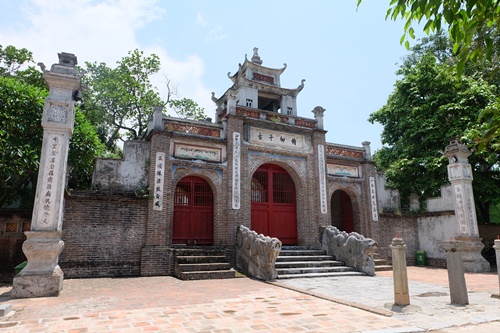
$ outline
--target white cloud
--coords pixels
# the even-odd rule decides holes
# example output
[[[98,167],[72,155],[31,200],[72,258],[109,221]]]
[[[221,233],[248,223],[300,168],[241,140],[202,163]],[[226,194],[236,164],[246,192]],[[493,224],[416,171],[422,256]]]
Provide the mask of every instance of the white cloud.
[[[222,26],[216,26],[216,27],[211,29],[208,34],[206,39],[208,43],[209,42],[220,41],[225,39],[227,38],[227,34],[224,30]]]
[[[196,101],[209,112],[215,108],[210,99],[210,93],[204,86],[201,80],[204,70],[204,63],[199,57],[190,56],[180,60],[173,59],[165,48],[159,45],[142,45],[137,38],[137,31],[155,20],[161,19],[165,10],[159,7],[157,0],[105,0],[101,1],[91,0],[27,0],[21,10],[25,19],[19,19],[15,26],[7,27],[0,25],[0,39],[3,45],[13,45],[19,48],[23,47],[33,52],[35,62],[43,62],[49,67],[58,61],[57,52],[75,53],[81,66],[86,61],[104,62],[111,67],[129,51],[137,48],[145,51],[146,56],[154,52],[160,57],[163,73],[167,74],[182,96]],[[160,73],[152,79],[161,92],[165,90]],[[201,14],[197,19],[201,23],[206,22]]]
[[[204,17],[202,13],[198,13],[196,17],[197,21],[197,23],[203,27],[207,27],[208,26],[208,22]]]
[[[145,1],[124,0],[112,1],[105,1],[75,0],[71,1],[55,0],[30,0],[21,8],[27,20],[15,30],[8,33],[0,32],[0,37],[4,43],[27,48],[33,52],[35,61],[41,61],[49,65],[57,61],[57,53],[62,51],[76,54],[80,63],[87,61],[102,61],[113,64],[130,50],[138,47],[138,43],[135,38],[135,30],[160,17],[162,10],[155,5],[156,1],[151,0]]]
[[[205,113],[210,117],[214,117],[214,112],[215,106],[211,98],[211,93],[203,84],[201,80],[205,70],[203,60],[197,56],[192,55],[188,56],[184,59],[178,60],[171,58],[164,49],[156,47],[152,47],[145,50],[148,53],[154,53],[159,56],[162,66],[161,74],[160,72],[151,79],[156,87],[157,86],[162,97],[166,99],[167,89],[165,85],[165,76],[171,81],[171,88],[177,89],[177,95],[173,98],[188,98],[196,101],[199,105],[205,109]]]

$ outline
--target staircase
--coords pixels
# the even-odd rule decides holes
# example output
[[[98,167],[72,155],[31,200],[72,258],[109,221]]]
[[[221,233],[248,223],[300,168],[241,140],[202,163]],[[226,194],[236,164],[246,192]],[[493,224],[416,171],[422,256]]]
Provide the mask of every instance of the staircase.
[[[182,280],[222,279],[231,278],[235,278],[235,270],[231,268],[225,257],[223,250],[219,250],[208,247],[206,248],[200,247],[194,248],[180,248],[175,250],[175,266],[174,273],[176,277]]]
[[[393,270],[392,266],[387,264],[387,260],[385,259],[380,259],[378,253],[376,253],[374,254],[375,272],[380,271],[391,271]]]
[[[367,274],[361,272],[357,272],[354,267],[345,266],[344,262],[336,260],[333,256],[328,256],[324,250],[310,250],[302,247],[292,246],[283,246],[275,264],[278,275],[277,279],[316,277],[347,276],[363,276]]]

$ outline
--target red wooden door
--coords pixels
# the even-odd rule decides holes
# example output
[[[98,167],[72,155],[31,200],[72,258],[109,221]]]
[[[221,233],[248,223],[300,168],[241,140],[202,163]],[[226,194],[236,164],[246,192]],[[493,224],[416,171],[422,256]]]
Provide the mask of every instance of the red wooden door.
[[[253,230],[260,234],[280,239],[284,245],[297,245],[296,200],[296,193],[293,181],[287,172],[282,168],[276,165],[269,164],[265,164],[257,169],[252,178],[251,189],[251,199],[252,203],[251,220],[251,226]]]
[[[349,196],[346,192],[342,191],[341,192],[340,196],[341,200],[342,222],[343,231],[349,233],[354,231],[354,218],[353,213],[352,202]]]
[[[200,177],[189,176],[184,178],[177,184],[174,195],[174,207],[173,234],[172,238],[173,244],[202,245],[209,245],[213,244],[213,193],[208,183]]]

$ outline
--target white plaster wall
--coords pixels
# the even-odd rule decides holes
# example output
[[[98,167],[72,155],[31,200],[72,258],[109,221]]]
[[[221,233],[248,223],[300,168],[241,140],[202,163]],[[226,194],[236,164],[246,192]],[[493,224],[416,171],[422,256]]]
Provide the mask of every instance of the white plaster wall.
[[[137,141],[126,141],[123,148],[124,156],[123,160],[113,159],[97,159],[95,164],[92,182],[92,188],[97,189],[110,190],[133,191],[141,188],[147,186],[148,182],[148,173],[150,154],[150,146],[149,142]]]
[[[293,111],[291,115],[293,116],[297,116],[296,102],[295,98],[291,96],[282,96],[281,103],[281,113],[286,114],[287,114],[287,108],[290,107],[291,107]]]
[[[376,173],[376,184],[378,207],[383,211],[389,208],[398,211],[400,210],[400,198],[399,191],[397,190],[386,188],[386,179],[385,174],[381,173]]]
[[[445,215],[421,217],[417,219],[418,229],[419,249],[427,252],[427,257],[437,259],[444,259],[445,255],[444,251],[441,247],[441,243],[457,236],[457,223],[455,215]]]
[[[431,198],[427,200],[427,212],[454,211],[454,197],[453,190],[451,185],[446,185],[441,187],[441,197]]]
[[[246,87],[241,87],[238,91],[237,95],[237,99],[239,100],[238,104],[244,106],[246,106],[246,99],[250,99],[253,101],[251,107],[254,108],[258,108],[258,90],[254,88]]]

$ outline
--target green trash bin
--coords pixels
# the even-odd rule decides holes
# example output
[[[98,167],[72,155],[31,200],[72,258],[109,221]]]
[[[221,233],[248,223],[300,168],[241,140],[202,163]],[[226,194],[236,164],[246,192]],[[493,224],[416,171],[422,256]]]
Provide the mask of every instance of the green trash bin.
[[[27,261],[25,261],[20,264],[16,266],[15,265],[14,271],[15,269],[15,275],[19,274],[23,268],[27,265]]]
[[[425,266],[426,264],[426,252],[422,250],[419,250],[416,252],[416,256],[417,266]]]

